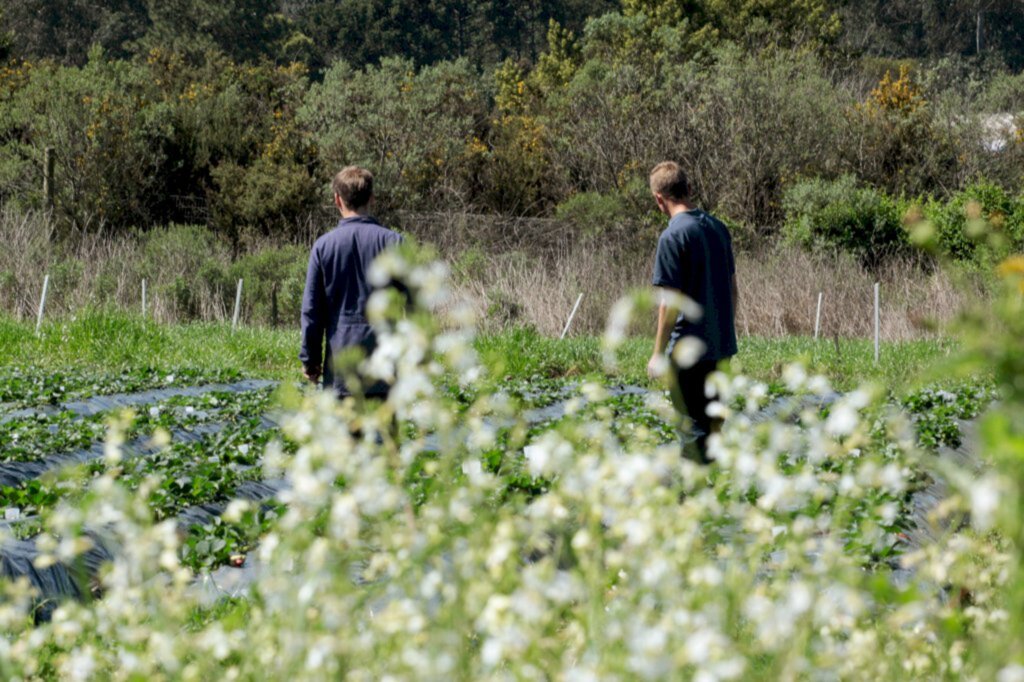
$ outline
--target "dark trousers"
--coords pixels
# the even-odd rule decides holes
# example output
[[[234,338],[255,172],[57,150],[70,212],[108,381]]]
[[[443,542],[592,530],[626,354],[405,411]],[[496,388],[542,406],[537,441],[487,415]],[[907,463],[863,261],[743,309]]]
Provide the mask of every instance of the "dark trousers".
[[[689,369],[674,368],[670,381],[670,391],[673,403],[677,411],[690,422],[691,435],[696,437],[695,443],[696,453],[691,453],[685,431],[683,435],[683,456],[697,461],[703,465],[711,462],[707,454],[707,440],[710,434],[718,431],[721,426],[721,420],[712,418],[707,415],[707,407],[714,398],[707,397],[705,387],[707,377],[717,369],[717,361],[707,360],[698,363]]]
[[[388,398],[391,386],[388,386],[385,393],[376,393],[369,395],[361,396],[344,393],[336,393],[338,399],[353,398],[356,402],[357,414],[368,414],[379,409]],[[393,443],[397,443],[400,436],[400,426],[396,415],[392,415],[390,420],[384,426],[385,433],[377,432],[375,437],[379,445],[383,443],[387,435]],[[361,439],[365,433],[361,425],[362,419],[357,416],[357,422],[350,425],[350,431],[355,438]]]

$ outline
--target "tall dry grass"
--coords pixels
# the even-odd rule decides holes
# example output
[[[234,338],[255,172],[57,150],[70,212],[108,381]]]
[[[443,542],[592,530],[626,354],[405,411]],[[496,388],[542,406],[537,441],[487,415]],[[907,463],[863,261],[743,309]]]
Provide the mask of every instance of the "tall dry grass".
[[[433,244],[453,268],[456,296],[472,304],[487,332],[528,324],[547,335],[560,335],[579,293],[585,295],[571,333],[594,334],[602,332],[611,305],[626,292],[649,285],[657,234],[624,229],[599,237],[584,237],[553,221],[531,221],[478,216],[436,214],[402,219],[400,227],[423,242]],[[0,312],[25,320],[35,315],[44,275],[52,275],[47,315],[68,316],[90,307],[108,306],[140,312],[142,272],[149,272],[149,314],[160,323],[230,319],[234,292],[228,282],[212,282],[196,271],[212,261],[225,267],[231,263],[227,249],[204,252],[205,261],[198,260],[195,251],[168,239],[159,251],[144,251],[143,242],[135,237],[112,238],[95,234],[73,235],[57,242],[47,216],[0,209]],[[869,272],[849,257],[807,253],[795,248],[780,247],[737,253],[737,275],[741,299],[737,322],[740,334],[765,336],[812,335],[819,291],[824,294],[822,332],[824,336],[867,337],[873,333],[873,284],[882,283],[882,337],[891,341],[930,337],[982,290],[931,266],[924,259],[891,261],[879,272]],[[179,282],[184,282],[190,299],[188,316],[181,311]]]
[[[226,293],[204,286],[197,274],[195,260],[182,253],[161,253],[157,267],[145,262],[146,256],[137,235],[114,238],[102,233],[84,232],[57,237],[53,222],[42,212],[22,212],[3,207],[0,214],[0,312],[22,320],[36,317],[45,276],[51,276],[45,310],[48,317],[67,317],[90,308],[111,307],[126,310],[142,312],[142,279],[148,278],[148,315],[160,323],[189,322],[181,316],[170,292],[177,277],[192,282],[190,293],[199,312],[198,319],[219,321],[229,314],[223,302]],[[228,259],[226,251],[207,255],[227,265]]]
[[[45,276],[49,275],[51,279],[46,307],[50,313],[60,315],[71,314],[87,306],[96,304],[99,298],[111,301],[126,302],[132,269],[131,258],[134,251],[131,243],[112,240],[97,234],[79,234],[58,243],[53,223],[46,214],[36,212],[24,213],[4,207],[0,212],[0,310],[20,320],[36,315]]]
[[[849,257],[809,253],[787,247],[737,255],[737,280],[741,298],[736,322],[739,334],[766,336],[813,335],[819,293],[823,294],[821,333],[827,337],[868,337],[873,335],[874,283],[881,284],[881,336],[888,342],[933,337],[964,308],[971,296],[982,294],[979,284],[965,289],[958,279],[919,260],[893,260],[878,272],[869,272]],[[457,291],[474,304],[479,316],[493,329],[513,324],[530,324],[548,336],[561,333],[579,293],[584,293],[584,302],[573,324],[573,333],[588,334],[601,332],[613,301],[632,289],[649,286],[653,260],[654,244],[646,257],[588,243],[545,258],[493,257],[471,277],[459,278]]]
[[[869,272],[852,258],[842,255],[811,254],[795,248],[782,248],[756,254],[739,254],[737,258],[737,278],[742,300],[738,314],[737,325],[741,333],[769,336],[813,335],[819,293],[823,295],[821,330],[823,336],[864,337],[873,336],[874,284],[879,282],[881,290],[881,332],[883,340],[900,341],[932,336],[962,310],[971,296],[981,294],[980,285],[970,283],[968,290],[948,273],[935,268],[921,258],[891,259],[879,271]]]

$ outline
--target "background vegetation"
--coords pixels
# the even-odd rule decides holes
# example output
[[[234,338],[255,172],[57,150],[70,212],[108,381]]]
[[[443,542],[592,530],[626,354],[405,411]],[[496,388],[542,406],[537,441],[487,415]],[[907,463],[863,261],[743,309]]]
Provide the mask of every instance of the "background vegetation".
[[[142,278],[154,285],[154,313],[163,320],[221,319],[230,308],[235,279],[251,282],[245,315],[251,323],[293,325],[306,246],[334,222],[327,186],[333,171],[347,163],[365,164],[379,176],[377,213],[385,222],[437,247],[490,327],[527,324],[557,332],[578,292],[588,292],[580,329],[595,332],[623,289],[644,284],[661,219],[652,212],[644,178],[650,165],[666,157],[681,159],[692,175],[698,202],[727,220],[746,259],[744,278],[770,302],[745,309],[744,331],[765,334],[804,332],[818,290],[847,300],[853,285],[883,280],[895,306],[891,339],[928,333],[928,318],[952,318],[962,285],[936,273],[932,259],[912,256],[905,223],[927,218],[959,270],[978,274],[1024,246],[1024,74],[1024,13],[1015,2],[780,0],[545,0],[531,3],[248,0],[102,3],[0,2],[0,195],[3,237],[13,248],[0,259],[0,288],[7,313],[30,315],[44,273],[55,280],[56,310],[105,305],[137,306]],[[828,333],[853,335],[865,332],[860,313],[837,316]],[[979,245],[970,226],[983,218],[1002,236]],[[43,195],[44,151],[53,149],[53,193]]]

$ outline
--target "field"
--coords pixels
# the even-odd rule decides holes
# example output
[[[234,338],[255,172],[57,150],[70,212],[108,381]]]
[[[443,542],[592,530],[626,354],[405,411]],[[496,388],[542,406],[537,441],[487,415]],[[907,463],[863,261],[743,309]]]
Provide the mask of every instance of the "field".
[[[929,341],[885,345],[878,366],[866,341],[743,338],[741,355],[718,381],[728,419],[712,470],[680,462],[676,418],[664,393],[644,375],[651,342],[643,338],[552,340],[525,328],[485,337],[428,315],[397,322],[386,335],[400,379],[391,401],[377,408],[320,398],[297,382],[297,333],[213,325],[161,326],[118,314],[94,313],[45,325],[39,337],[24,323],[0,322],[0,508],[5,509],[4,573],[15,579],[3,626],[10,631],[4,674],[83,679],[125,666],[120,675],[202,679],[216,672],[252,679],[351,677],[536,677],[542,669],[582,675],[659,678],[673,671],[706,679],[775,679],[816,670],[857,677],[948,674],[950,645],[993,625],[1001,552],[984,536],[962,531],[962,513],[992,514],[974,421],[997,395],[986,373],[956,376],[960,343]],[[863,638],[884,640],[892,653],[875,658]]]
[[[827,0],[556,0],[522,3],[386,0],[190,0],[171,3],[23,0],[0,8],[0,682],[275,680],[717,681],[954,680],[1024,682],[1024,19],[1021,0],[978,2]],[[740,352],[708,379],[721,427],[708,438],[709,465],[696,465],[693,429],[674,407],[666,378],[647,376],[656,316],[650,271],[667,223],[648,171],[668,158],[682,164],[669,193],[726,224],[735,256]],[[371,213],[404,238],[373,265],[370,281],[401,283],[407,298],[376,292],[366,308],[380,342],[370,358],[336,358],[350,388],[364,379],[393,384],[388,399],[337,398],[303,381],[298,361],[300,313],[313,243],[338,221],[338,170],[355,164],[373,173]]]

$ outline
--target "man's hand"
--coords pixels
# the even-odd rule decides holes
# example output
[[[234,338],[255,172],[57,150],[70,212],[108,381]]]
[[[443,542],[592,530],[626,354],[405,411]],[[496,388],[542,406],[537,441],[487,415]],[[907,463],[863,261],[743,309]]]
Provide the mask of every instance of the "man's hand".
[[[318,367],[308,367],[303,370],[305,378],[312,383],[315,384],[319,383],[322,373],[322,369]]]
[[[669,365],[667,356],[662,353],[655,353],[650,359],[647,368],[648,377],[653,380],[662,379],[666,373]]]

